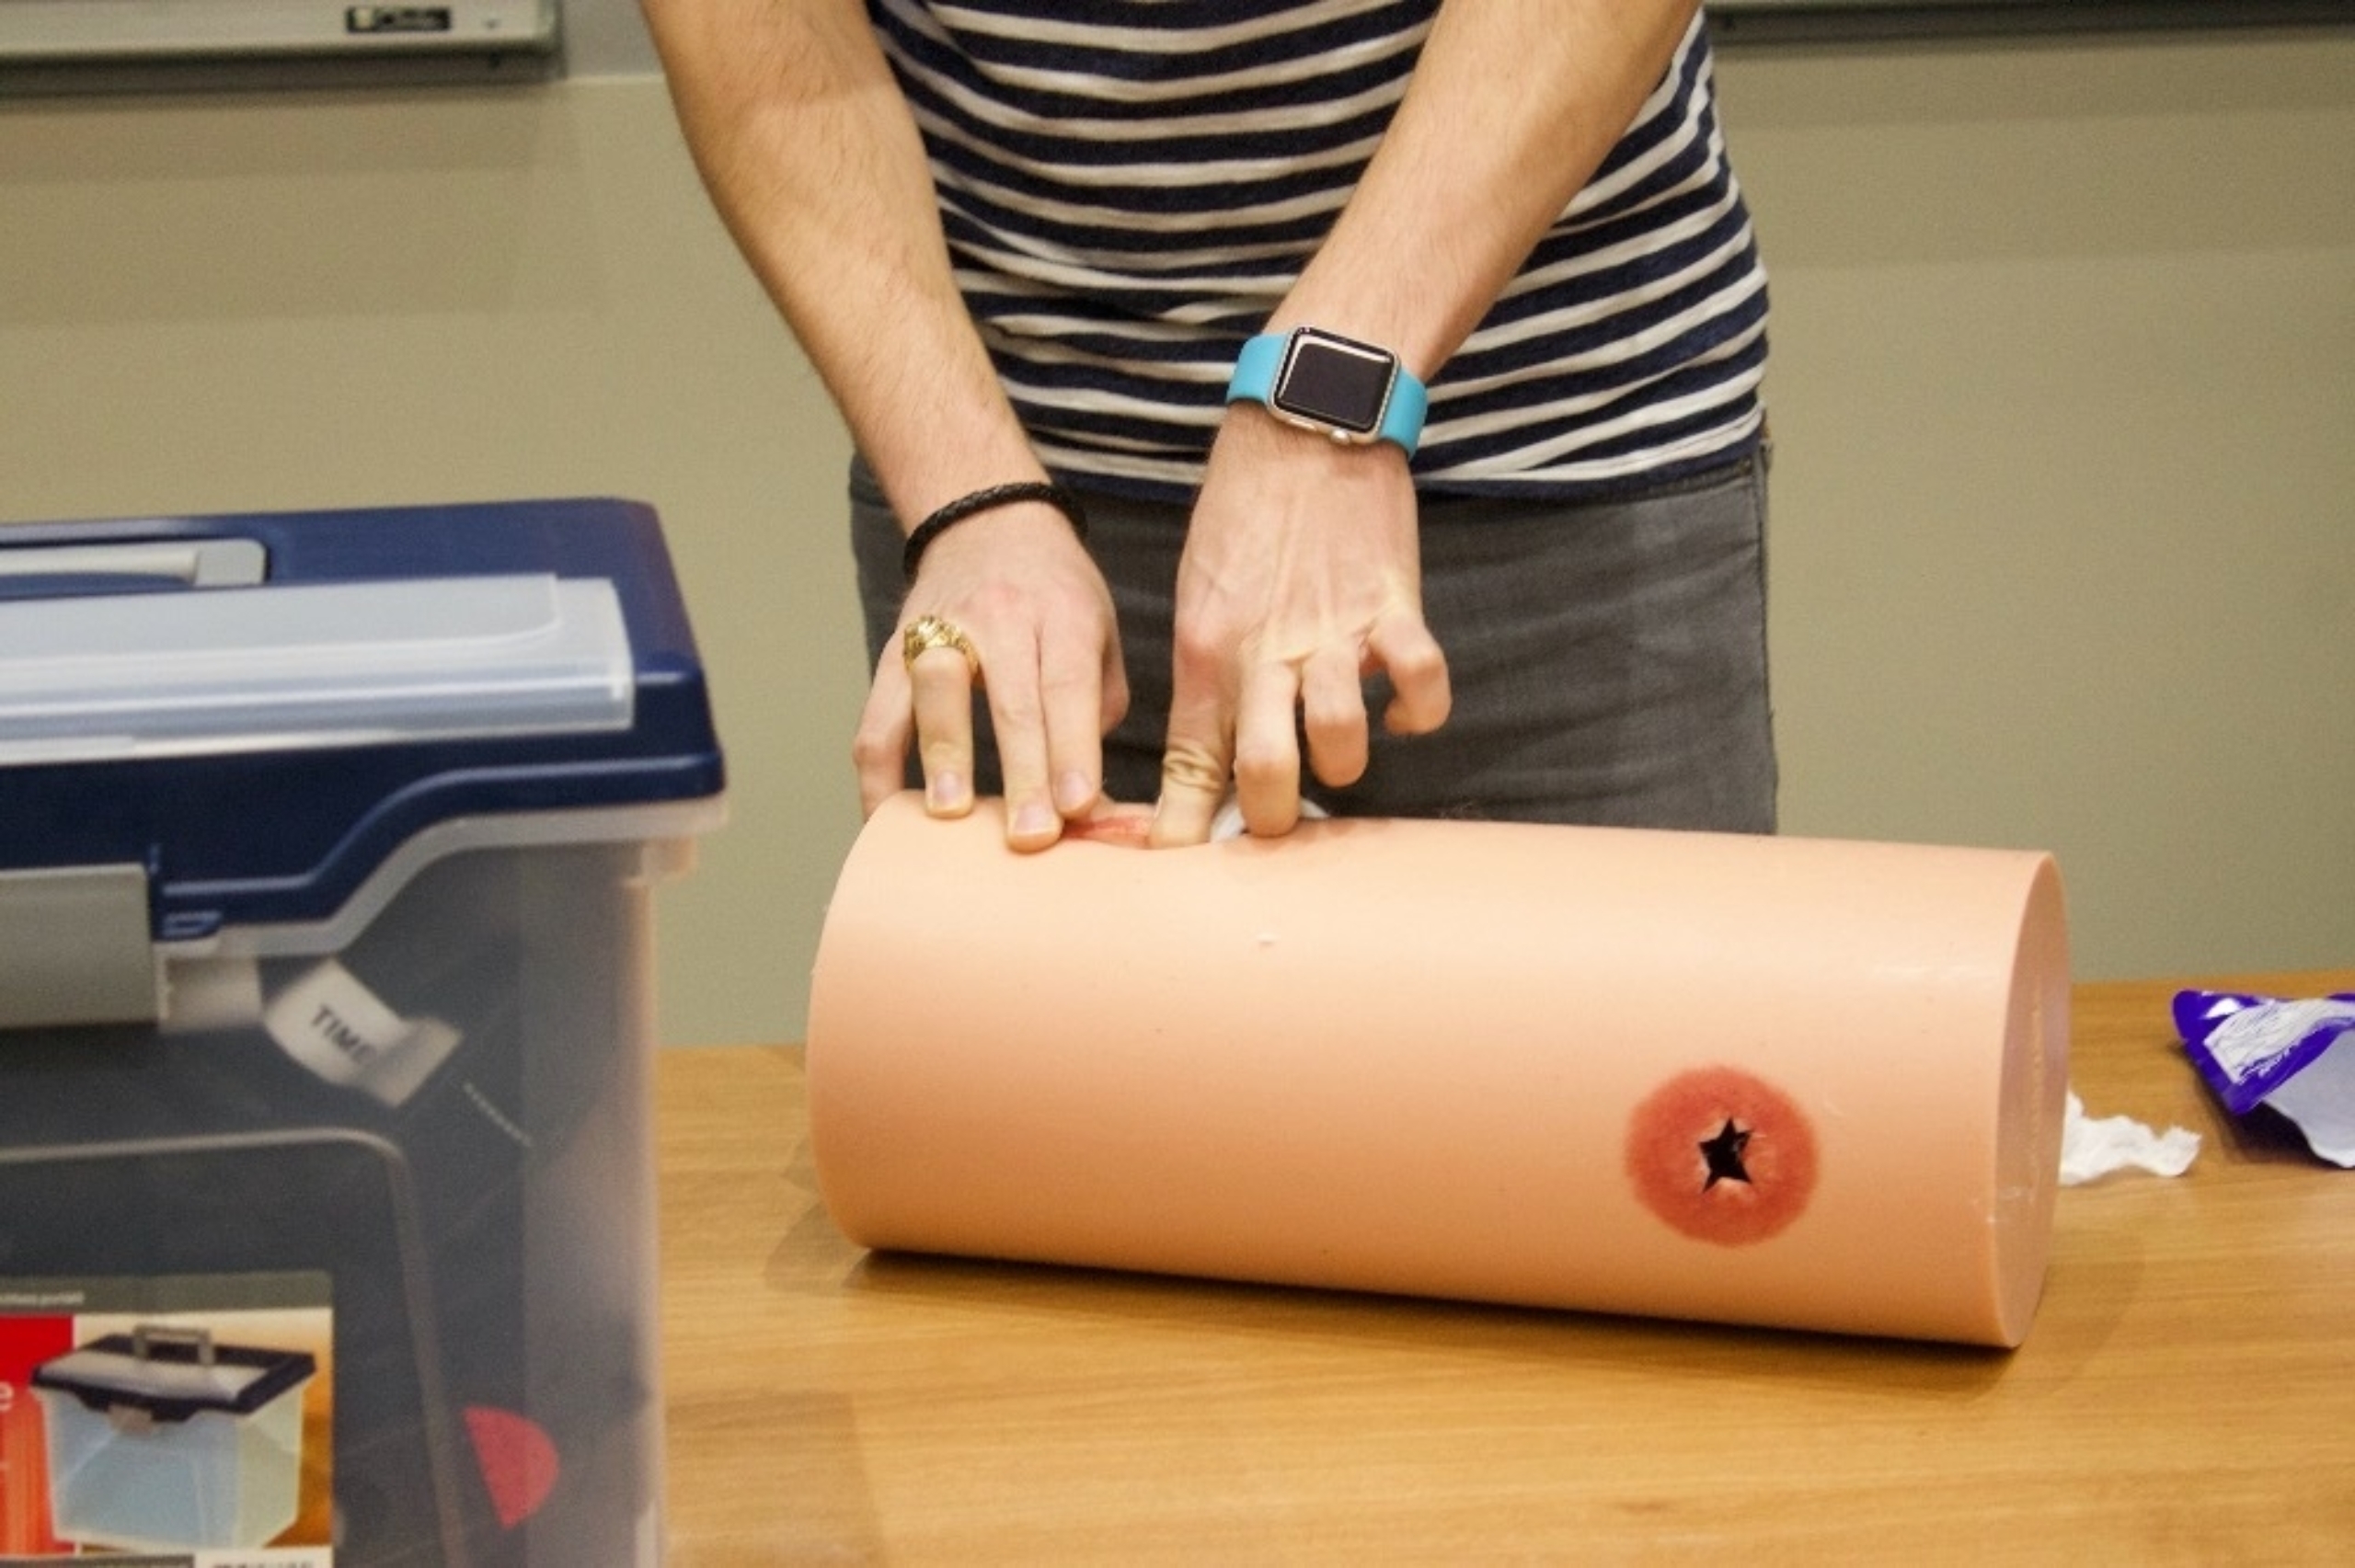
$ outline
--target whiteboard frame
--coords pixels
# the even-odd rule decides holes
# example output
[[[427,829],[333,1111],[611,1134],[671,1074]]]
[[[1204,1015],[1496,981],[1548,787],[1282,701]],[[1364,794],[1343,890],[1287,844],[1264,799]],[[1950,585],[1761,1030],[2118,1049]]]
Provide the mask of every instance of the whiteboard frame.
[[[1713,40],[1724,44],[1831,42],[2011,35],[2330,26],[2355,22],[2355,0],[1706,0]]]
[[[0,95],[454,80],[545,79],[559,68],[561,38],[558,0],[0,0]]]

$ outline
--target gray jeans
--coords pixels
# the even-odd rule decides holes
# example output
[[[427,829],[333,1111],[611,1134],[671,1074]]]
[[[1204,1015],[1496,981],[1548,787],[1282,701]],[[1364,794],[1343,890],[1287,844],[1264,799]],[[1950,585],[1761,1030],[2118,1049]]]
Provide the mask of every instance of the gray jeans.
[[[1336,816],[1437,817],[1773,832],[1776,785],[1765,645],[1766,459],[1762,454],[1632,497],[1577,504],[1425,498],[1419,532],[1426,620],[1448,658],[1454,705],[1446,725],[1427,737],[1391,737],[1378,722],[1390,692],[1380,675],[1367,681],[1373,729],[1370,768],[1357,784],[1336,791],[1306,779],[1304,794]],[[1155,799],[1171,685],[1173,593],[1188,516],[1185,509],[1088,494],[1089,547],[1113,591],[1132,702],[1126,718],[1105,741],[1106,790],[1116,800]],[[895,628],[902,597],[901,532],[869,472],[855,463],[851,481],[853,541],[872,663]],[[984,712],[977,715],[977,789],[990,795],[1000,788]]]

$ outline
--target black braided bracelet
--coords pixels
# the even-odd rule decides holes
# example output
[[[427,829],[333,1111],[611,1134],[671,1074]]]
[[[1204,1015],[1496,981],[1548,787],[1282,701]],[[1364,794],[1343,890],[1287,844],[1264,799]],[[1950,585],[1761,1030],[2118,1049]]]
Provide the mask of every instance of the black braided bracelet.
[[[1042,501],[1057,509],[1066,517],[1082,544],[1087,540],[1086,514],[1076,495],[1060,486],[1043,482],[1017,482],[983,488],[948,503],[928,515],[906,538],[902,556],[903,575],[908,581],[913,580],[925,551],[938,535],[954,525],[982,512],[1021,502]]]

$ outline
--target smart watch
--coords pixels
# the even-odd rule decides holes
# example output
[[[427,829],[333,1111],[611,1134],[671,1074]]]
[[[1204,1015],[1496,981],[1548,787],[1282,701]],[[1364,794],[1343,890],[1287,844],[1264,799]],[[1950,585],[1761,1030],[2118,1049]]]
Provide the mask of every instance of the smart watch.
[[[1262,334],[1246,341],[1230,381],[1225,400],[1259,402],[1285,422],[1328,436],[1337,442],[1357,445],[1388,440],[1412,457],[1421,434],[1428,399],[1427,388],[1390,351],[1304,326],[1285,333]]]

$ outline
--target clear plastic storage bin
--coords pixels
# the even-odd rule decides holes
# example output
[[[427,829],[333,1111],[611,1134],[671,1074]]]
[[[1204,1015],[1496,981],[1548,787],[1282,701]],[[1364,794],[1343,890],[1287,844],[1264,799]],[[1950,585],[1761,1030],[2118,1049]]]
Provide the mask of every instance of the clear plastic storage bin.
[[[212,1547],[213,1520],[283,1563],[554,1568],[660,1561],[661,1434],[649,1084],[650,900],[721,814],[722,766],[694,642],[652,512],[624,501],[569,501],[0,528],[0,1558]],[[120,1347],[139,1335],[306,1359],[310,1374],[254,1410],[219,1409],[209,1502],[155,1434],[197,1409],[96,1394],[75,1368],[124,1370]],[[292,1484],[289,1517],[258,1492],[223,1511],[217,1487],[259,1488]],[[147,1371],[185,1381],[197,1363],[150,1348]],[[107,1480],[105,1508],[86,1507],[74,1478]]]

